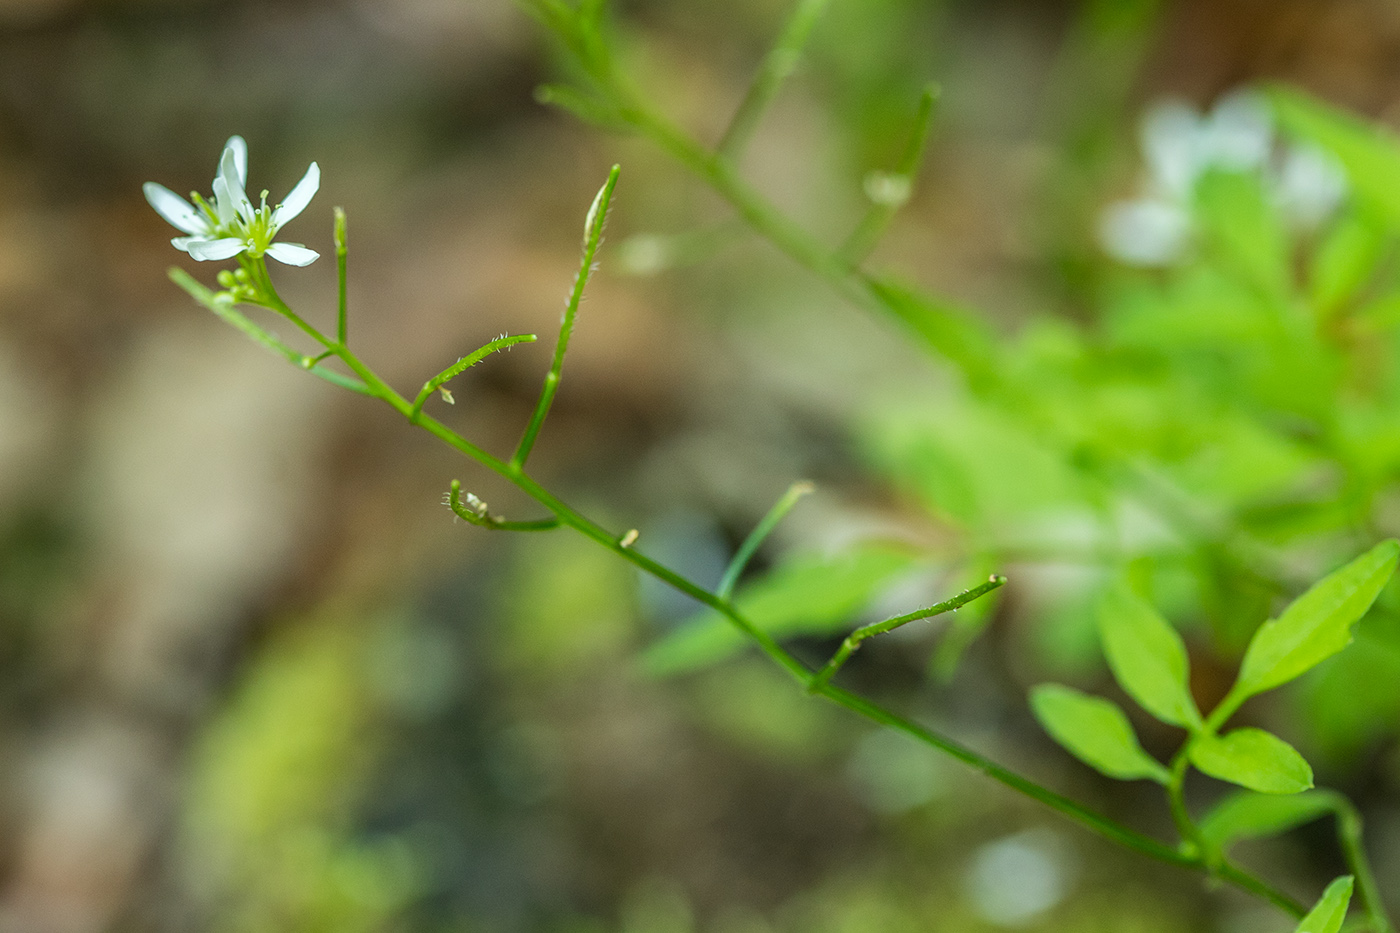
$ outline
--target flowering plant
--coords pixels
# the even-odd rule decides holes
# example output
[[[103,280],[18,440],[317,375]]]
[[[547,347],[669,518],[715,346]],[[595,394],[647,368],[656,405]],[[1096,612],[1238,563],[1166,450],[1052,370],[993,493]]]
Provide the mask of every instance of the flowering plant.
[[[268,191],[262,191],[259,205],[255,208],[245,192],[248,160],[246,141],[235,134],[225,144],[213,184],[213,197],[208,200],[192,192],[193,205],[166,187],[149,181],[142,188],[147,201],[164,219],[188,235],[171,239],[172,245],[200,261],[228,259],[243,254],[256,258],[266,255],[288,265],[305,266],[318,259],[319,253],[300,244],[272,242],[279,229],[303,211],[319,188],[320,170],[315,161],[281,204],[269,208],[266,201]]]

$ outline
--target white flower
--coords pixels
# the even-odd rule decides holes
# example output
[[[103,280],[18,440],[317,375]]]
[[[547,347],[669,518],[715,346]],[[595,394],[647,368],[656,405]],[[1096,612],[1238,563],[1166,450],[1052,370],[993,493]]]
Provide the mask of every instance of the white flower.
[[[245,253],[254,259],[266,255],[290,265],[306,266],[319,257],[317,252],[299,244],[272,242],[279,229],[303,211],[318,189],[320,177],[319,166],[314,162],[282,203],[270,208],[266,202],[267,191],[262,192],[260,205],[255,207],[245,192],[247,173],[247,146],[240,136],[232,136],[224,147],[214,182],[212,204],[197,194],[193,194],[194,205],[164,186],[149,181],[143,187],[144,195],[152,207],[168,222],[188,235],[172,239],[172,245],[201,261],[227,259]]]
[[[1195,226],[1192,215],[1197,182],[1212,170],[1258,174],[1266,192],[1290,224],[1306,229],[1322,223],[1346,196],[1345,178],[1332,159],[1318,150],[1294,146],[1278,147],[1267,102],[1256,92],[1241,89],[1220,99],[1209,114],[1200,114],[1188,105],[1174,100],[1156,105],[1142,119],[1140,142],[1149,175],[1138,198],[1111,203],[1099,218],[1098,239],[1108,253],[1126,264],[1145,267],[1167,267],[1181,260],[1190,246]]]

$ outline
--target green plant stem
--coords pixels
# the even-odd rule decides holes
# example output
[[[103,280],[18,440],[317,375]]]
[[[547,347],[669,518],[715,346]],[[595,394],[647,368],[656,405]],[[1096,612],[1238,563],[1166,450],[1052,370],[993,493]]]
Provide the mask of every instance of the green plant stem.
[[[1343,796],[1337,795],[1333,808],[1336,817],[1339,842],[1351,873],[1355,876],[1357,888],[1369,916],[1372,933],[1393,933],[1394,927],[1385,909],[1371,864],[1364,848],[1362,818],[1355,806]]]
[[[868,275],[831,250],[782,213],[739,176],[731,161],[709,150],[646,105],[616,79],[607,88],[617,104],[618,113],[631,126],[719,194],[753,230],[804,269],[827,283],[834,291],[862,309],[911,327],[906,313]],[[1222,544],[1239,553],[1240,566],[1276,584],[1281,580],[1273,561],[1242,535],[1214,529]],[[993,366],[978,374],[984,384],[982,392],[1015,396],[1014,388],[1007,384],[997,367]],[[1162,503],[1147,494],[1138,483],[1135,489],[1147,505],[1172,524],[1180,523],[1172,513],[1161,511]],[[1026,401],[1018,398],[1006,407],[1021,414],[1038,432],[1043,428],[1023,411]],[[1111,464],[1120,472],[1131,468],[1126,461]],[[929,303],[943,314],[951,313],[939,303]],[[1094,470],[1094,478],[1103,480]]]
[[[372,394],[363,383],[319,365],[320,357],[309,357],[294,349],[238,311],[232,300],[203,286],[182,269],[172,268],[169,272],[170,279],[198,302],[224,321],[257,343],[299,367],[328,382],[361,394]]]
[[[409,420],[416,420],[420,411],[433,391],[438,389],[451,379],[473,366],[491,353],[506,349],[517,344],[533,342],[537,339],[532,333],[527,335],[503,336],[486,344],[464,357],[426,382],[413,404]]]
[[[338,299],[337,304],[337,343],[342,346],[348,344],[347,264],[348,256],[347,218],[343,209],[336,207],[334,211],[334,238],[337,267]]]
[[[500,460],[430,416],[414,412],[414,405],[382,380],[344,344],[327,337],[297,315],[277,294],[262,259],[245,261],[244,266],[257,283],[265,306],[285,316],[324,348],[333,352],[361,382],[338,378],[349,387],[383,401],[412,423],[516,486],[557,519],[639,569],[722,614],[780,668],[784,669],[805,689],[812,685],[815,673],[737,610],[731,601],[709,591],[631,547],[629,537],[615,535],[553,495],[524,472],[523,457]],[[874,722],[890,727],[949,755],[1007,787],[1041,803],[1099,835],[1158,861],[1207,874],[1213,869],[1200,854],[1186,854],[1124,826],[1003,767],[952,740],[829,682],[819,683],[812,692]],[[1302,918],[1307,908],[1268,883],[1228,863],[1214,870],[1215,876],[1274,905],[1293,916]],[[238,321],[253,325],[233,310],[231,302],[200,286],[180,270],[172,270],[171,277],[206,307],[248,332]],[[268,343],[250,332],[256,339],[285,356],[281,343]],[[589,227],[601,227],[601,216],[592,217]],[[303,357],[291,350],[290,360],[299,365]],[[592,256],[587,255],[581,275],[591,266]],[[561,351],[550,371],[557,375]],[[616,168],[608,181],[615,184]],[[537,406],[536,415],[548,405]]]
[[[569,527],[652,576],[722,614],[780,668],[786,671],[805,688],[810,684],[814,672],[739,612],[732,602],[722,598],[622,542],[624,538],[609,531],[556,497],[527,474],[520,463],[498,459],[429,415],[420,414],[416,422],[411,420],[413,404],[386,384],[351,351],[321,335],[303,321],[300,325],[327,348],[334,348],[337,355],[364,384],[369,394],[383,401],[419,427],[511,483]],[[1038,801],[1101,836],[1161,862],[1204,873],[1210,870],[1203,857],[1184,854],[1157,840],[1130,829],[1005,768],[951,740],[866,699],[827,682],[813,692],[869,720],[896,729],[956,759],[1017,792]],[[1224,866],[1217,877],[1276,906],[1295,917],[1302,917],[1307,908],[1262,880],[1234,866]],[[278,311],[286,307],[274,291],[270,293]]]
[[[848,636],[826,664],[809,679],[807,692],[818,693],[852,655],[864,640],[893,630],[913,621],[930,618],[954,610],[1006,584],[1005,576],[993,575],[990,579],[949,599],[929,607],[858,628]]]
[[[716,151],[724,158],[732,161],[738,158],[754,132],[763,113],[776,95],[782,83],[794,70],[803,48],[829,0],[799,0],[773,47],[767,52],[759,69],[734,115],[716,147]]]
[[[468,494],[470,502],[464,505],[461,500],[461,483],[454,479],[449,486],[448,506],[454,514],[471,524],[492,530],[515,531],[548,531],[560,527],[559,519],[555,517],[545,519],[521,521],[508,521],[490,513],[485,503]]]
[[[801,481],[792,484],[780,499],[770,509],[742,543],[727,567],[716,590],[716,595],[721,599],[728,600],[744,569],[763,542],[797,501],[814,490],[814,486],[811,482]]]
[[[913,180],[923,156],[930,133],[935,108],[940,92],[938,85],[929,84],[921,96],[910,140],[890,179],[904,185],[902,196],[898,201],[873,200],[865,216],[837,252],[838,257],[850,267],[856,268],[864,261],[883,235],[894,215],[911,193]]]
[[[535,409],[510,463],[514,467],[523,468],[551,406],[559,384],[563,363],[579,306],[600,244],[607,214],[621,168],[614,164],[604,185],[596,197],[585,224],[583,253],[580,267],[562,319],[554,356]]]
[[[1198,856],[1209,856],[1199,831],[1186,806],[1184,796],[1184,782],[1189,764],[1189,756],[1190,738],[1170,763],[1170,776],[1166,789],[1170,810],[1179,835],[1183,843],[1189,846],[1191,851]]]

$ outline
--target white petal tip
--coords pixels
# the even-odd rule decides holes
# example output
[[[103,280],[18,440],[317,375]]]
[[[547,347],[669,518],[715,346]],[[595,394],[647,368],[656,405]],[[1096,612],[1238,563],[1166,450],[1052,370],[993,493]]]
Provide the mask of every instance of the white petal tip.
[[[319,257],[319,253],[313,250],[297,244],[283,243],[274,243],[267,248],[266,254],[282,263],[295,266],[306,266],[313,262]]]

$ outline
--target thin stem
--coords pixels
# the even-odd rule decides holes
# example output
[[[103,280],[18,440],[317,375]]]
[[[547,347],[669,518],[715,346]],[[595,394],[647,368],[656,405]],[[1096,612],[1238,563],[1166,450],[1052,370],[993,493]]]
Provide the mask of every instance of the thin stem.
[[[447,382],[475,364],[491,353],[506,349],[517,344],[533,342],[537,339],[532,333],[527,335],[503,336],[491,341],[455,363],[427,381],[413,403],[409,417],[411,421],[416,420],[424,405],[434,390],[438,390]]]
[[[1203,728],[1206,734],[1215,734],[1229,719],[1249,697],[1240,690],[1237,682],[1205,719]]]
[[[1170,811],[1181,840],[1193,854],[1210,856],[1203,842],[1200,831],[1186,806],[1184,796],[1184,780],[1189,764],[1190,738],[1172,759],[1170,766],[1170,776],[1166,788]]]
[[[929,618],[952,611],[1006,584],[1006,577],[994,574],[990,579],[947,600],[926,608],[862,627],[851,633],[824,667],[811,677],[807,690],[812,693],[819,692],[845,663],[864,640],[893,630],[910,622]]]
[[[655,561],[634,548],[621,546],[619,537],[579,513],[539,485],[524,472],[491,456],[426,414],[419,419],[419,426],[516,485],[567,525],[652,576],[722,614],[775,663],[806,687],[814,675],[803,663],[745,617],[732,604]],[[819,686],[816,693],[868,719],[901,731],[960,761],[1008,787],[1042,803],[1104,837],[1157,860],[1204,873],[1211,871],[1203,858],[1180,853],[1165,844],[1123,826],[1002,767],[959,744],[874,703],[827,682]],[[1307,908],[1266,882],[1234,866],[1223,866],[1218,875],[1222,880],[1263,899],[1295,917],[1303,917]],[[406,415],[410,405],[404,400],[385,399]],[[363,367],[350,363],[352,370],[360,374]]]
[[[998,765],[957,743],[859,696],[827,682],[814,691],[850,710],[903,733],[939,750],[998,782],[1057,811],[1099,835],[1159,861],[1194,870],[1204,870],[1200,860],[1179,852],[1155,839],[1145,836],[1091,811],[1079,804]],[[1302,905],[1294,905],[1289,910],[1302,917]]]
[[[560,380],[562,367],[575,319],[603,234],[607,213],[621,168],[614,164],[605,183],[596,196],[585,221],[583,254],[580,267],[564,312],[554,356],[535,409],[510,463],[512,471],[522,470],[550,408]]]
[[[494,530],[517,531],[543,531],[556,529],[561,525],[557,517],[545,519],[524,521],[509,521],[491,514],[486,503],[470,493],[466,493],[464,503],[460,481],[453,479],[450,485],[447,503],[455,515],[476,526]]]
[[[348,344],[347,281],[348,243],[347,236],[347,218],[343,209],[337,206],[334,210],[334,237],[337,266],[338,296],[337,311],[337,343],[342,346]]]
[[[322,357],[309,357],[294,349],[238,311],[232,298],[226,293],[216,293],[196,281],[180,268],[171,268],[168,273],[171,280],[189,294],[201,305],[254,341],[299,367],[328,382],[361,394],[373,395],[362,382],[319,365]]]
[[[762,543],[797,502],[804,496],[814,491],[815,485],[807,481],[799,481],[791,485],[784,494],[770,509],[742,543],[728,565],[716,590],[716,594],[720,599],[728,600],[743,571]]]
[[[734,115],[716,147],[717,155],[731,161],[737,160],[751,137],[763,113],[776,95],[782,83],[794,71],[802,50],[829,0],[799,0],[775,43],[765,56],[759,69]]]
[[[683,165],[703,179],[723,197],[751,227],[804,268],[824,279],[839,292],[862,306],[873,308],[881,304],[872,289],[800,226],[775,209],[739,176],[729,161],[708,151],[663,118],[639,104],[632,103],[623,107],[623,112],[631,123]]]
[[[493,456],[432,417],[421,413],[413,420],[413,405],[368,368],[349,348],[330,340],[293,313],[274,291],[264,269],[260,275],[270,307],[286,316],[337,355],[363,383],[357,390],[384,401],[411,422],[498,475],[506,479],[568,526],[650,575],[722,614],[766,655],[806,688],[815,676],[808,667],[740,613],[734,605],[622,542],[625,538],[615,535],[563,502],[528,476],[514,460],[507,462]],[[1178,852],[1157,840],[1123,826],[1002,767],[967,748],[866,699],[826,682],[818,686],[814,692],[869,720],[896,729],[964,763],[1009,788],[1038,801],[1105,838],[1160,861],[1204,873],[1210,869],[1202,858]],[[1294,916],[1302,917],[1306,908],[1262,880],[1234,866],[1224,866],[1218,877],[1275,905]],[[188,290],[216,313],[228,302],[200,298],[197,282]]]
[[[927,146],[936,103],[940,95],[940,87],[929,83],[921,95],[912,133],[903,155],[892,173],[874,173],[867,179],[867,195],[872,203],[861,221],[836,253],[851,268],[859,267],[880,239],[897,211],[908,199],[912,193],[913,180]]]
[[[1385,909],[1370,861],[1364,847],[1362,818],[1356,807],[1344,797],[1337,795],[1334,810],[1336,817],[1339,842],[1348,866],[1356,879],[1357,888],[1369,916],[1372,933],[1393,933],[1394,927]]]
[[[739,177],[730,162],[714,154],[644,104],[617,80],[608,87],[617,104],[619,114],[634,128],[711,187],[754,230],[800,266],[826,282],[835,291],[859,307],[893,319],[919,332],[923,328],[909,319],[909,313],[896,298],[896,292],[858,270],[806,232]],[[1009,387],[995,365],[980,366],[975,373],[950,347],[939,347],[939,351],[964,368],[973,383],[984,382],[983,390],[1007,391]],[[939,317],[938,328],[952,334],[967,326],[966,317],[945,303],[929,300],[921,304],[921,312]],[[1238,534],[1223,543],[1246,554],[1239,555],[1243,567],[1261,567],[1257,572],[1265,579],[1274,580],[1278,577],[1262,567],[1264,557],[1255,543]],[[1147,503],[1170,521],[1172,514],[1161,511],[1158,503]],[[1040,430],[1031,416],[1026,418],[1033,429]],[[1015,399],[1012,408],[1019,411],[1023,403]]]

